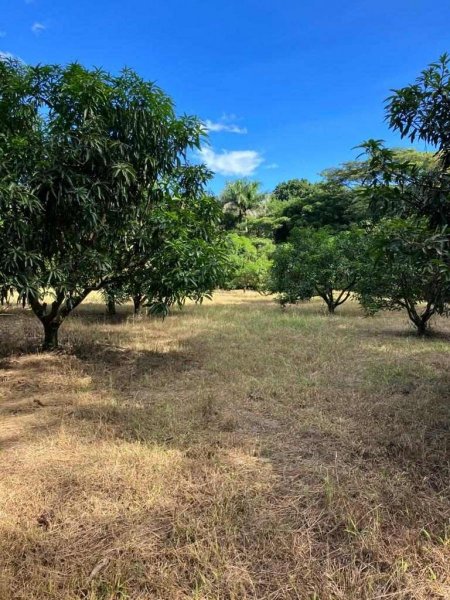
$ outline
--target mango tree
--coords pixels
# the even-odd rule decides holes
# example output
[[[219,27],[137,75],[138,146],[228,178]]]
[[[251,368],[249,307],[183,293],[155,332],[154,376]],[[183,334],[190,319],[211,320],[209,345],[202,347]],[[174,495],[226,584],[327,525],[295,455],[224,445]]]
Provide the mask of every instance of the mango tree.
[[[89,70],[80,65],[31,67],[3,59],[0,63],[0,187],[2,248],[10,249],[0,260],[1,285],[12,283],[19,294],[26,293],[32,309],[44,327],[44,348],[52,349],[58,346],[58,332],[62,322],[92,291],[125,282],[148,263],[157,244],[165,244],[165,211],[177,212],[180,206],[189,206],[192,194],[197,199],[209,175],[204,167],[191,167],[187,160],[187,152],[199,146],[203,130],[199,121],[191,116],[177,117],[171,99],[157,87],[128,69],[116,76],[101,70]],[[185,194],[175,205],[169,201],[170,190],[168,184],[173,177],[184,180]],[[182,236],[187,223],[184,219],[180,224]],[[205,219],[215,220],[216,216],[206,214]]]
[[[380,221],[367,237],[366,252],[357,287],[357,291],[362,305],[370,315],[380,310],[405,310],[409,319],[416,328],[418,335],[425,335],[429,330],[430,321],[434,315],[447,315],[450,308],[450,279],[445,261],[435,253],[435,244],[439,242],[430,238],[430,232],[426,219],[410,219],[393,218]]]
[[[278,246],[274,254],[274,264],[272,270],[272,290],[280,295],[280,301],[282,305],[310,299],[314,296],[320,296],[326,304],[329,313],[333,314],[337,308],[349,299],[357,284],[364,254],[364,245],[365,237],[363,232],[355,229],[337,233],[333,233],[325,229],[316,230],[308,228],[293,230],[288,243]]]

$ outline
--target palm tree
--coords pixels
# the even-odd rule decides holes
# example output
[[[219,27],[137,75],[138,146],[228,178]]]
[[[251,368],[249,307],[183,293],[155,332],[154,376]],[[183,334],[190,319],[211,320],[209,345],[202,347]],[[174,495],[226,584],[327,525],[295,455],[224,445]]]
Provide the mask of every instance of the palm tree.
[[[242,179],[227,183],[220,197],[220,201],[224,207],[224,211],[234,214],[238,223],[242,222],[249,211],[257,207],[262,198],[259,188],[260,186],[259,182]]]

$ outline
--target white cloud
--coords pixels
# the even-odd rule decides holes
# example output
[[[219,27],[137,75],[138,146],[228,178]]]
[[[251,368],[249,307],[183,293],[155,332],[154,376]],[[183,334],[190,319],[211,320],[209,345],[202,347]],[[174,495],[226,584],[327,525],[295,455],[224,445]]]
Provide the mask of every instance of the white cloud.
[[[0,61],[5,61],[12,60],[17,61],[22,63],[23,61],[17,56],[9,52],[5,51],[0,51]]]
[[[264,169],[275,169],[279,168],[279,165],[276,163],[272,163],[265,165]]]
[[[31,31],[36,35],[38,35],[43,32],[46,28],[47,27],[43,24],[39,22],[35,22],[31,27]]]
[[[229,176],[251,176],[264,161],[261,155],[256,151],[251,150],[233,151],[222,150],[221,152],[215,152],[214,149],[206,147],[201,149],[200,153],[200,157],[211,170],[222,175]]]
[[[205,122],[206,129],[210,132],[226,132],[240,134],[246,134],[248,129],[242,128],[235,124],[231,123],[223,122],[226,120],[223,118],[218,122],[214,122],[208,119]]]

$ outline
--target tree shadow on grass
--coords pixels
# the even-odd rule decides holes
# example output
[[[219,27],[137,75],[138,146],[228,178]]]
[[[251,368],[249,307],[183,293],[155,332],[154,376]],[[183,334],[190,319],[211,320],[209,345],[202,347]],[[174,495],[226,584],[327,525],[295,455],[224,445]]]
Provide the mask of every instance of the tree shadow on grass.
[[[38,439],[41,433],[48,436],[63,425],[68,430],[83,435],[81,424],[85,424],[88,437],[92,439],[102,437],[158,443],[186,436],[190,427],[202,412],[202,404],[195,381],[204,387],[205,373],[201,366],[202,340],[194,336],[183,342],[182,348],[162,351],[131,348],[113,343],[116,338],[123,344],[133,339],[133,332],[110,334],[109,343],[98,342],[94,337],[79,338],[61,353],[31,353],[4,358],[0,364],[0,381],[4,380],[6,390],[0,405],[0,416],[12,422],[5,432],[3,447],[20,441]],[[20,433],[12,435],[8,430],[15,428]]]
[[[402,325],[393,320],[391,327],[383,326],[378,325],[381,322],[373,319],[381,319],[383,315],[379,315],[379,317],[367,317],[357,323],[359,326],[349,330],[349,333],[356,337],[379,338],[405,340],[423,342],[430,342],[437,341],[450,342],[450,336],[449,321],[442,319],[438,323],[434,323],[425,335],[419,335],[416,328],[412,324],[406,320]]]
[[[121,324],[133,318],[133,312],[130,307],[125,306],[121,306],[117,308],[116,314],[110,315],[105,311],[99,310],[99,305],[86,303],[82,305],[79,309],[75,310],[69,318],[75,322],[80,321],[87,325],[101,323],[113,325]]]

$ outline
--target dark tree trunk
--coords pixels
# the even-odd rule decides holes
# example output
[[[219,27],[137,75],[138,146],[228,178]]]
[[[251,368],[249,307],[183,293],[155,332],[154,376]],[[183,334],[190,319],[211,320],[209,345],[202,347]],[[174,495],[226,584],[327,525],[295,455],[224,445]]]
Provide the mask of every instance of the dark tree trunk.
[[[330,292],[317,291],[318,295],[323,299],[326,304],[328,312],[330,315],[334,315],[335,309],[337,305],[337,304],[334,300],[332,292],[332,290],[330,294]]]
[[[114,296],[108,296],[107,305],[107,313],[112,316],[116,314],[116,305]]]
[[[27,299],[33,312],[38,318],[42,324],[44,329],[44,336],[43,349],[47,351],[51,351],[58,348],[58,334],[59,328],[64,320],[86,297],[95,288],[86,288],[79,296],[69,295],[67,297],[63,291],[56,291],[56,300],[49,306],[46,302],[42,302],[35,296],[29,294]]]
[[[421,315],[417,315],[413,322],[417,329],[417,334],[420,336],[424,336],[428,333],[429,329],[429,321],[432,315],[427,311]]]
[[[135,315],[139,315],[141,311],[142,301],[143,303],[143,297],[139,294],[133,296],[134,312]]]
[[[419,336],[423,336],[426,335],[427,331],[428,331],[427,322],[425,322],[421,319],[416,323],[415,324],[417,328],[417,332]]]
[[[58,348],[58,333],[61,322],[59,321],[49,321],[43,322],[44,332],[44,337],[43,350],[52,351]]]
[[[7,287],[9,286],[3,286],[1,290],[1,304],[2,306],[6,304],[8,307],[10,303],[10,297],[12,293],[12,288]]]
[[[435,313],[435,307],[431,301],[428,302],[424,312],[420,315],[418,312],[415,305],[412,303],[408,303],[406,300],[403,305],[406,309],[409,317],[411,321],[417,329],[417,333],[419,336],[423,336],[427,334],[429,330],[429,321]]]

